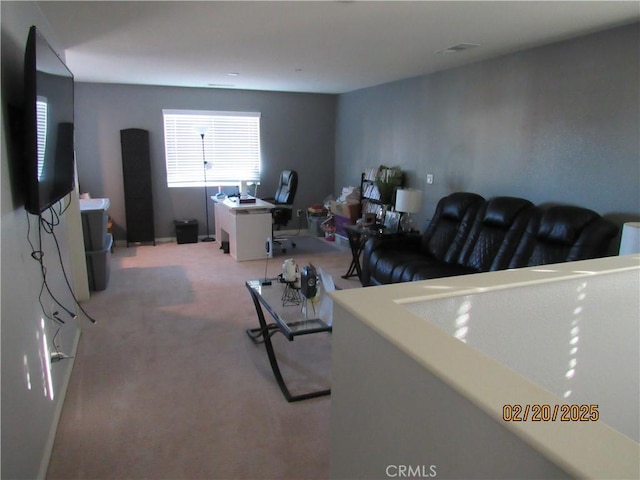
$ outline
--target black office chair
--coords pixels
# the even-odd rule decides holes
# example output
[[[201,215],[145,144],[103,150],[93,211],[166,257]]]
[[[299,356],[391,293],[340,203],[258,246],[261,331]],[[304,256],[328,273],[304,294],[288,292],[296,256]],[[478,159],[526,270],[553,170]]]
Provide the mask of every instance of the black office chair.
[[[296,171],[292,170],[285,170],[281,172],[278,186],[274,197],[264,198],[263,200],[267,201],[276,205],[271,211],[273,220],[272,225],[272,230],[280,230],[280,228],[286,226],[292,218],[292,206],[297,189],[298,181],[298,175]],[[273,243],[280,245],[282,253],[286,253],[286,249],[285,244],[287,240],[291,242],[292,247],[296,246],[294,242],[289,238],[283,237],[277,237],[272,233]]]

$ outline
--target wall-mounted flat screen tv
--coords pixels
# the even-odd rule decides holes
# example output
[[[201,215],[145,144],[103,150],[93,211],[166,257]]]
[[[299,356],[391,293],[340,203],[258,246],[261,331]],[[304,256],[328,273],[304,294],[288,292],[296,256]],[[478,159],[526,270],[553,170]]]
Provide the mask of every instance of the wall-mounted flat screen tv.
[[[24,121],[25,147],[25,209],[31,214],[39,214],[60,200],[74,188],[75,170],[74,147],[74,79],[71,72],[34,25],[29,32],[26,48],[24,65],[25,95]]]

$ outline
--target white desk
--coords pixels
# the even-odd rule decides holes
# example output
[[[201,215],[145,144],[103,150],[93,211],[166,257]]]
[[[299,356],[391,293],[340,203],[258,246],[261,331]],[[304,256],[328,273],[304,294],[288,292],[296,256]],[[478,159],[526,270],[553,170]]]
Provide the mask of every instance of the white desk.
[[[211,197],[215,204],[215,230],[216,242],[221,245],[223,241],[228,242],[230,255],[237,261],[264,259],[272,256],[272,219],[271,210],[274,205],[257,198],[255,203],[239,203],[227,197],[223,200]],[[269,253],[267,254],[267,242],[269,246]]]

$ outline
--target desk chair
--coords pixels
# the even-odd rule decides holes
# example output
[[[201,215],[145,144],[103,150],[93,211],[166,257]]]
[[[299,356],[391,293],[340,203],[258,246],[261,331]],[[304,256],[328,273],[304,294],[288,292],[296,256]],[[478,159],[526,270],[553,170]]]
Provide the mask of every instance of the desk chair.
[[[288,221],[292,219],[292,206],[297,189],[298,179],[298,175],[296,171],[292,170],[285,170],[281,172],[278,186],[274,197],[264,198],[263,200],[267,201],[277,206],[271,210],[272,216],[272,232],[273,244],[277,243],[280,246],[282,253],[286,253],[285,241],[290,240],[293,248],[297,245],[290,239],[283,237],[276,237],[273,233],[274,230],[280,230],[280,228],[287,225]]]

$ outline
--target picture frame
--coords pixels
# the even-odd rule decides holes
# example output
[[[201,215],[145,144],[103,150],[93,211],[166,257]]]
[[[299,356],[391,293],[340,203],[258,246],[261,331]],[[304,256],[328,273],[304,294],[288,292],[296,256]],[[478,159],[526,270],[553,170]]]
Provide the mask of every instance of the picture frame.
[[[376,215],[375,213],[371,213],[365,212],[367,213],[363,213],[362,218],[363,222],[363,226],[368,227],[374,225],[376,221]]]
[[[399,231],[399,227],[401,214],[400,212],[391,211],[387,211],[385,217],[384,222],[384,226],[387,233],[396,233]]]

